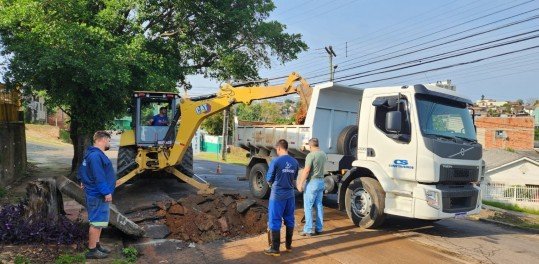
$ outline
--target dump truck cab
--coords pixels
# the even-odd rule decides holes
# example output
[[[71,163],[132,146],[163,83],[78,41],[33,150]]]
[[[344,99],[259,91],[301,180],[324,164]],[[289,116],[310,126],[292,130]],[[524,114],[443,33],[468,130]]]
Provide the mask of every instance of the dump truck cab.
[[[381,223],[384,214],[388,214],[428,220],[434,220],[478,213],[481,205],[480,196],[480,188],[476,185],[482,172],[482,146],[477,141],[472,115],[468,109],[473,104],[470,100],[457,94],[454,87],[449,83],[438,82],[433,84],[365,89],[360,107],[357,158],[352,164],[352,168],[342,178],[339,194],[341,208],[346,208],[350,217],[356,224],[376,226]]]

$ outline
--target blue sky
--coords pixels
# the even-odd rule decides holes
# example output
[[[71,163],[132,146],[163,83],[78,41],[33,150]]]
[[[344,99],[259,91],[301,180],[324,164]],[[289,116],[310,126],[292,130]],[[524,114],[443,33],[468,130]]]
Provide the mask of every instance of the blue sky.
[[[277,9],[269,17],[287,25],[287,32],[300,33],[310,49],[300,55],[300,59],[281,65],[275,62],[272,68],[261,70],[261,77],[275,77],[285,75],[292,71],[297,71],[311,83],[328,80],[328,56],[322,47],[332,45],[337,55],[333,63],[338,65],[335,78],[364,72],[375,73],[377,69],[411,61],[415,61],[436,55],[470,47],[505,38],[507,42],[526,37],[531,39],[519,42],[387,73],[373,75],[346,81],[337,81],[346,84],[357,84],[446,66],[515,51],[539,45],[539,38],[534,38],[539,32],[530,32],[539,29],[539,9],[538,1],[522,0],[518,1],[498,0],[412,0],[402,1],[346,0],[275,1]],[[483,96],[500,100],[507,100],[539,98],[539,47],[529,50],[498,57],[476,63],[404,77],[360,85],[357,87],[371,87],[423,83],[449,79],[457,86],[457,91],[475,100]],[[190,94],[196,95],[214,92],[219,85],[215,82],[196,75],[190,79],[194,87]],[[439,44],[433,48],[407,55],[402,54]],[[392,60],[387,57],[402,55]],[[472,36],[460,41],[455,39]],[[517,21],[522,23],[507,26]],[[489,30],[494,30],[487,33],[477,34]],[[526,22],[521,22],[526,19],[533,19]],[[499,44],[504,41],[490,44]],[[378,60],[385,61],[373,63]]]
[[[327,81],[329,69],[328,56],[323,48],[331,44],[337,55],[333,64],[338,65],[336,73],[337,82],[350,85],[368,82],[357,87],[373,87],[423,83],[449,79],[457,86],[457,91],[474,100],[483,96],[500,100],[507,100],[539,98],[539,47],[467,65],[434,71],[428,70],[506,53],[539,45],[539,0],[378,0],[340,0],[336,1],[322,0],[278,0],[270,18],[286,24],[288,33],[302,33],[304,41],[309,45],[309,50],[301,54],[297,60],[289,62],[284,65],[274,62],[271,69],[262,69],[259,76],[271,78],[285,75],[293,71],[298,72],[311,83]],[[435,55],[452,52],[472,46],[491,42],[496,45],[503,42],[492,42],[504,38],[509,41],[527,37],[531,39],[418,66],[411,62],[426,62]],[[194,87],[189,95],[199,95],[215,92],[219,86],[218,82],[198,76],[189,76]],[[414,67],[375,75],[380,68],[392,69],[396,64]],[[419,71],[428,72],[382,81],[374,81]],[[338,79],[354,74],[364,76],[351,80]],[[402,54],[435,45],[439,46],[406,55]],[[459,42],[455,39],[469,37]],[[477,35],[488,30],[492,32]]]

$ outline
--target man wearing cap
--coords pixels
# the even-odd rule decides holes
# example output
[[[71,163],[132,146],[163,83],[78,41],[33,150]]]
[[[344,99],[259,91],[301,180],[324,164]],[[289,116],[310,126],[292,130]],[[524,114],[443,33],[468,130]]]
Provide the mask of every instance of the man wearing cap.
[[[297,181],[297,190],[304,193],[304,202],[305,224],[303,230],[300,234],[302,236],[310,236],[314,234],[320,234],[323,229],[323,207],[322,203],[324,188],[324,166],[327,160],[327,156],[319,147],[319,142],[317,138],[313,138],[309,140],[310,152],[307,156],[305,162],[305,166],[301,174]],[[313,232],[313,223],[312,210],[314,206],[316,210],[316,225]]]

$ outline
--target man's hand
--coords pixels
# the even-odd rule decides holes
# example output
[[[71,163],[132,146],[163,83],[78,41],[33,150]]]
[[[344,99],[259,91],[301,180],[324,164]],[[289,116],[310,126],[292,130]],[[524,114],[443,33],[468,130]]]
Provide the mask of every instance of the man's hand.
[[[84,186],[82,182],[80,184],[80,188],[83,189],[84,189]]]
[[[119,180],[116,180],[115,185],[115,187],[119,187],[117,186],[121,185]]]
[[[303,192],[303,182],[297,181],[297,188],[299,192]]]
[[[112,202],[112,196],[113,195],[109,194],[105,196],[105,202]]]

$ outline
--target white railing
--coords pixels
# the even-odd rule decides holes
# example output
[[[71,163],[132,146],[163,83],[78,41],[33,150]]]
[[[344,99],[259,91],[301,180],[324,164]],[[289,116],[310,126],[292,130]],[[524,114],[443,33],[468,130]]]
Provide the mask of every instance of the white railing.
[[[482,195],[483,200],[490,200],[503,202],[526,206],[529,207],[539,207],[539,187],[533,187],[513,185],[509,185],[497,183],[481,183]]]

